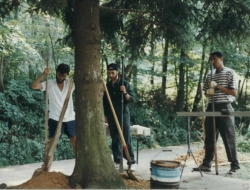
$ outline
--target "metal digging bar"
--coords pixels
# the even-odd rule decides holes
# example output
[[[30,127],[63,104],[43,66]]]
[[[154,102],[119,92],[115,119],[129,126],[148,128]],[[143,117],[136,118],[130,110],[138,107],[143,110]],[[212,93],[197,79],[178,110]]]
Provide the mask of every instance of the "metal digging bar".
[[[124,101],[124,95],[122,91],[121,96],[121,130],[123,134],[123,115],[124,117],[123,113],[124,109],[123,111]],[[120,159],[119,172],[122,173],[124,172],[123,163],[123,149],[121,145]],[[123,65],[124,56],[121,56],[122,62],[122,87],[124,84],[124,63]]]

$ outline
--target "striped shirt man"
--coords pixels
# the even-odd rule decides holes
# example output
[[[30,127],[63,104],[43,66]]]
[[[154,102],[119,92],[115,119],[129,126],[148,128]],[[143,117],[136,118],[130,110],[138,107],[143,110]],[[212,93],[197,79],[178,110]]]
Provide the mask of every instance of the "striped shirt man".
[[[206,93],[206,95],[209,99],[209,103],[206,110],[207,112],[211,112],[215,111],[219,112],[223,110],[230,110],[230,112],[234,111],[231,102],[233,102],[235,97],[237,93],[237,89],[235,72],[231,69],[224,66],[222,53],[219,51],[214,51],[210,53],[210,64],[216,69],[207,75],[205,83],[203,89]],[[237,157],[236,144],[235,125],[234,116],[226,116],[224,117],[206,117],[204,125],[205,125],[205,155],[202,163],[199,167],[193,168],[193,171],[211,171],[212,162],[215,154],[214,147],[214,140],[218,138],[219,133],[223,140],[226,151],[227,156],[231,167],[228,174],[233,174],[240,168],[239,163]],[[211,97],[213,97],[213,103]]]
[[[234,70],[231,69],[227,67],[224,67],[223,69],[219,71],[215,69],[212,72],[212,81],[216,82],[219,86],[221,86],[225,87],[229,89],[233,89],[237,90],[236,76]],[[215,88],[214,95],[214,103],[230,103],[234,101],[235,97],[231,95],[228,95],[223,92],[218,88]],[[203,89],[205,92],[209,89],[209,85],[211,80],[211,72],[207,74],[206,79],[204,84]],[[209,103],[212,103],[212,96],[210,96],[209,99]]]

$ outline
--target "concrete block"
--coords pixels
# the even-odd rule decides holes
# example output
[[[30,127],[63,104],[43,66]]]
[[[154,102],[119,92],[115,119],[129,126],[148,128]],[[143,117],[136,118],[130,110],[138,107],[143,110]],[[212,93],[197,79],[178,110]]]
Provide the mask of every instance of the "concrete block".
[[[131,127],[131,134],[133,135],[137,135],[150,136],[150,128],[145,127],[138,125],[134,125],[132,126]]]
[[[130,129],[131,131],[131,135],[143,135],[143,128],[141,126],[137,125],[133,125],[133,127],[132,125]]]

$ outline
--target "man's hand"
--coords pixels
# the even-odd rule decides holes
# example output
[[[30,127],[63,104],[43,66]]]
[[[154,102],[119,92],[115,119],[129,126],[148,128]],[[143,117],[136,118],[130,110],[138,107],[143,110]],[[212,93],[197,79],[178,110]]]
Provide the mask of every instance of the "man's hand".
[[[217,88],[218,84],[214,81],[211,81],[209,85],[209,88]]]
[[[124,92],[123,93],[123,94],[127,94],[125,86],[120,86],[120,91]]]
[[[108,121],[107,117],[104,117],[105,121],[105,123],[109,124],[108,123]]]
[[[210,88],[206,91],[206,95],[214,95],[214,88]]]
[[[43,74],[44,75],[49,75],[50,73],[50,69],[49,68],[45,68]]]

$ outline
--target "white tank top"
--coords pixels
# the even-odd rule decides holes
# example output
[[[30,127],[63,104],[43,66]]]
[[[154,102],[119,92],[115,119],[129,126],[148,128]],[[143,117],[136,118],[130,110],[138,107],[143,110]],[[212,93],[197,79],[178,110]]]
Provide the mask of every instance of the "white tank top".
[[[58,121],[63,107],[63,105],[67,95],[71,79],[66,79],[64,82],[64,86],[62,92],[59,88],[56,82],[56,79],[52,80],[48,80],[48,86],[49,106],[49,118]],[[63,121],[64,122],[75,120],[75,114],[73,104],[72,94],[75,89],[75,84],[73,84],[70,97],[68,104]],[[41,83],[43,87],[41,90],[41,91],[45,91],[46,87],[46,82],[43,82]]]

